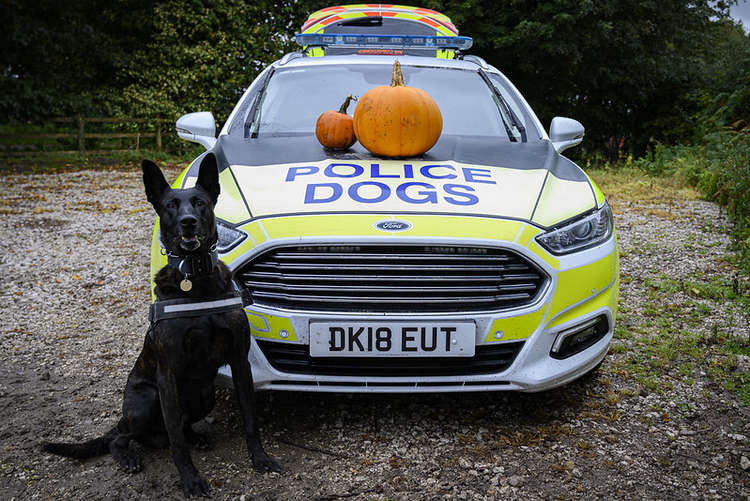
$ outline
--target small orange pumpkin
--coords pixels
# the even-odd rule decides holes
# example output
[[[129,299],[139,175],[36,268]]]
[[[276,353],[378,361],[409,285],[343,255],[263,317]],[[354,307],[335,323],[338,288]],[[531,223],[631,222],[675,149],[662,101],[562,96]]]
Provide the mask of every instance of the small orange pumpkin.
[[[391,86],[378,86],[365,93],[359,100],[354,113],[354,131],[360,143],[373,154],[388,157],[407,157],[419,155],[430,149],[439,139],[442,129],[442,117],[439,108],[433,98],[423,90],[405,85],[400,63],[394,61]]]
[[[352,99],[352,95],[349,95],[344,102],[338,111],[332,110],[326,111],[319,116],[316,123],[316,136],[318,140],[324,147],[332,149],[346,149],[350,147],[355,143],[356,139],[353,128],[353,122],[352,117],[347,114],[347,109]]]

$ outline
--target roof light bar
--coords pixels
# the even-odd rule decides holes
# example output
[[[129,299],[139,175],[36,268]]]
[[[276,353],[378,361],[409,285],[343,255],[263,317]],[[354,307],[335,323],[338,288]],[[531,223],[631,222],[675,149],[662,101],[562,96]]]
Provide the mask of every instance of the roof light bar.
[[[295,39],[297,44],[303,47],[313,46],[360,47],[392,47],[438,49],[447,49],[468,50],[472,45],[473,41],[471,37],[457,36],[426,36],[404,35],[364,34],[296,34]]]

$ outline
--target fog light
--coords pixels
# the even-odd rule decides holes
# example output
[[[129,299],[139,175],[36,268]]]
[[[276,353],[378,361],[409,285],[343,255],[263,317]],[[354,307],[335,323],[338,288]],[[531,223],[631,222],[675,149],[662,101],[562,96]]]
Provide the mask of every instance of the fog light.
[[[567,358],[581,352],[590,347],[603,338],[607,333],[609,329],[608,321],[606,316],[598,316],[582,324],[573,327],[559,333],[551,349],[550,356],[557,359],[562,359]]]

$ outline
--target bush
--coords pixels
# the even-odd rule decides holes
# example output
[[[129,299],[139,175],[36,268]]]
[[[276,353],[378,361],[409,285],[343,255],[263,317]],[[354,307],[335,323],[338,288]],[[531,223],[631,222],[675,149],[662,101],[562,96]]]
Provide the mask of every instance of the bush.
[[[732,233],[735,245],[739,253],[741,266],[750,273],[750,127],[739,130],[725,129],[707,134],[698,145],[689,146],[677,145],[671,146],[658,144],[646,156],[635,161],[636,166],[655,175],[671,175],[684,176],[689,183],[697,187],[706,199],[714,201],[725,207],[733,224]]]

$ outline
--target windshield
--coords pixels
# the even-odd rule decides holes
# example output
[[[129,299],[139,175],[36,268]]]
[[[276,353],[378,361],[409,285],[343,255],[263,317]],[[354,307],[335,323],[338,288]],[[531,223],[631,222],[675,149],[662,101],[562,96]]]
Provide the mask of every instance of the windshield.
[[[325,110],[338,110],[347,95],[360,96],[375,86],[390,84],[391,76],[390,65],[338,65],[277,69],[268,82],[259,104],[251,106],[244,117],[245,133],[248,137],[313,135],[317,118]],[[527,122],[525,114],[519,113],[522,107],[508,92],[498,92],[476,71],[436,67],[402,66],[406,84],[426,91],[438,103],[443,119],[443,134],[447,135],[497,138],[513,141],[525,139],[519,131]],[[353,115],[353,105],[348,114]]]

